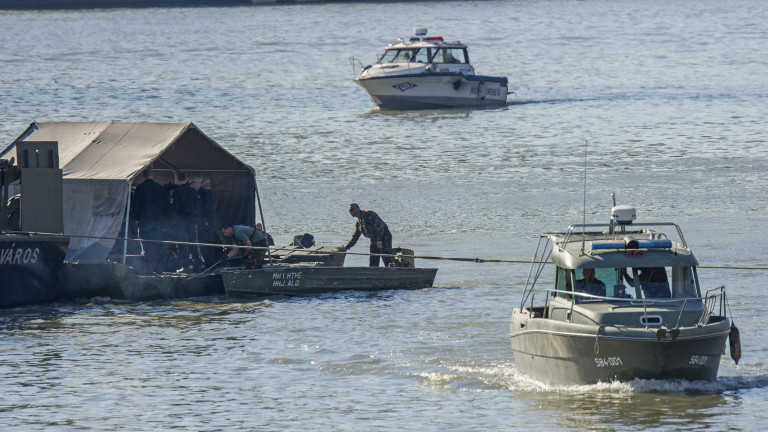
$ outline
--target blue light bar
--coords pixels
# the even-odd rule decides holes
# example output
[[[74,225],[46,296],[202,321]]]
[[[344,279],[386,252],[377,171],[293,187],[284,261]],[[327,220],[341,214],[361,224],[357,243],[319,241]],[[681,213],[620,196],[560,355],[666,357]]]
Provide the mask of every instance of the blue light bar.
[[[604,242],[598,243],[592,242],[591,245],[592,250],[598,250],[619,249],[625,249],[625,244],[622,240],[621,242],[615,241],[617,242]]]
[[[629,249],[668,249],[672,247],[672,243],[671,240],[665,239],[659,240],[631,240],[638,245],[635,247],[630,247]],[[591,242],[591,250],[608,250],[627,249],[627,244],[623,241],[612,241],[608,242]]]
[[[647,249],[667,249],[672,247],[672,243],[671,240],[666,239],[662,240],[637,240],[638,248]]]

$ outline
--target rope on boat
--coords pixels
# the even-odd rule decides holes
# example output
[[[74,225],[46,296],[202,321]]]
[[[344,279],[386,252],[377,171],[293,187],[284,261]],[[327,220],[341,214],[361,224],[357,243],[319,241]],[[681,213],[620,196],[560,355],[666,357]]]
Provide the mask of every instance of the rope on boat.
[[[271,251],[278,251],[297,250],[293,247],[273,246],[266,247],[256,246],[241,246],[230,244],[207,243],[166,240],[154,240],[118,237],[110,237],[82,235],[40,232],[16,231],[1,231],[7,234],[37,235],[104,240],[125,241],[142,242],[175,245],[206,246],[224,248],[235,247],[243,249],[247,249]],[[467,262],[482,263],[548,264],[552,261],[537,261],[493,258],[451,257],[423,255],[388,254],[378,254],[359,252],[343,252],[339,250],[333,252],[348,255],[415,258],[429,260],[441,260]],[[704,269],[749,270],[768,270],[768,266],[711,266],[701,265],[697,268]],[[302,249],[308,252],[327,253],[323,251],[313,251],[309,249]]]
[[[598,327],[595,340],[594,351],[595,355],[599,354],[599,338],[601,330],[606,327],[606,324],[602,324]]]

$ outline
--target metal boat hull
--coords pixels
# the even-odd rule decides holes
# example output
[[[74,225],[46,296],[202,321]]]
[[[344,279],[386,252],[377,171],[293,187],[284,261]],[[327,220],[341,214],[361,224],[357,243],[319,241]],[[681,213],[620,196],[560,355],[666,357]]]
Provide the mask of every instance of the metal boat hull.
[[[397,289],[418,289],[431,287],[438,269],[422,268],[388,267],[345,267],[323,266],[311,267],[291,266],[271,267],[255,270],[230,270],[221,273],[227,295],[233,297],[281,295],[299,296],[351,290],[371,291]]]
[[[5,308],[54,301],[58,299],[60,292],[59,276],[70,238],[59,236],[38,236],[2,235],[0,239],[0,307]]]
[[[545,319],[520,319],[520,313],[515,315],[511,324],[511,341],[517,367],[523,372],[547,383],[560,385],[587,384],[616,380],[627,381],[637,378],[644,379],[716,380],[720,361],[729,332],[730,322],[726,319],[714,323],[680,329],[680,333],[674,340],[669,336],[657,337],[658,328],[642,329],[631,329],[590,325],[571,324]]]
[[[73,263],[66,263],[62,271],[62,296],[67,299],[98,297],[107,297],[120,300],[141,301],[160,299],[172,299],[220,295],[225,294],[221,278],[217,273],[200,274],[196,275],[170,273],[147,275],[137,274],[134,267],[118,263],[102,261],[81,261]]]
[[[354,80],[366,90],[375,104],[381,108],[394,109],[426,109],[464,107],[489,107],[506,105],[508,87],[506,79],[474,75],[443,73],[429,74],[398,75],[389,77],[358,78]]]

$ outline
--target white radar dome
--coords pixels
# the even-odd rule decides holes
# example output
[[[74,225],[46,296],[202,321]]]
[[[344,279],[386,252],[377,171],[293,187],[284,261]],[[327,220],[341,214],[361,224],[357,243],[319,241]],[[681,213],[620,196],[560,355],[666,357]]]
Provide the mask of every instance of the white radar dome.
[[[633,206],[621,205],[619,206],[614,206],[611,211],[611,220],[620,225],[627,225],[632,223],[636,218],[636,210]]]

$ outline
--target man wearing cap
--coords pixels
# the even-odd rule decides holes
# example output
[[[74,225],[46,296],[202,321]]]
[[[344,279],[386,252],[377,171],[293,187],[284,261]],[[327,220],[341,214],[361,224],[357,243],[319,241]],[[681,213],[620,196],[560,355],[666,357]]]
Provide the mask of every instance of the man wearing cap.
[[[361,210],[358,204],[354,203],[349,205],[349,211],[350,215],[356,218],[355,232],[347,244],[338,248],[340,251],[345,251],[353,247],[358,240],[361,234],[371,240],[370,251],[371,254],[392,254],[392,235],[389,230],[387,225],[373,210]],[[370,255],[369,267],[379,267],[379,256]],[[384,256],[382,258],[384,266],[389,266],[392,261],[392,257]]]

